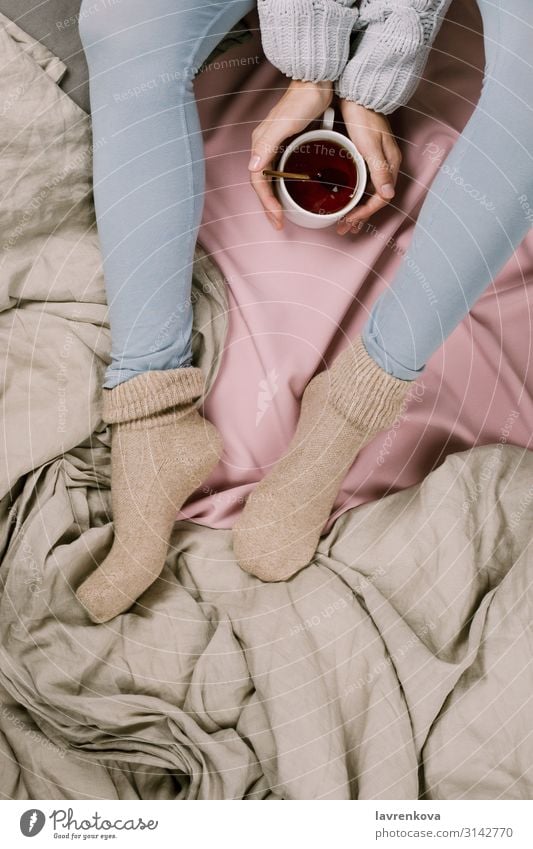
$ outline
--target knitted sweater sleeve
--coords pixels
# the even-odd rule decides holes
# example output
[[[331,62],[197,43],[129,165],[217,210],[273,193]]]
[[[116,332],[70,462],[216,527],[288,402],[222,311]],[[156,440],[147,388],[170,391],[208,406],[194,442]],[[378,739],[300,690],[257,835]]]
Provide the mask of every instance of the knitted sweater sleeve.
[[[342,98],[356,102],[377,112],[388,114],[409,100],[420,81],[431,47],[451,0],[362,0],[359,10],[358,32],[352,43],[352,54],[336,82],[336,92]]]
[[[258,0],[258,9],[263,49],[268,60],[286,75],[294,79],[316,82],[327,80],[336,81],[347,62],[350,52],[350,38],[358,17],[358,9],[354,7],[357,0]]]

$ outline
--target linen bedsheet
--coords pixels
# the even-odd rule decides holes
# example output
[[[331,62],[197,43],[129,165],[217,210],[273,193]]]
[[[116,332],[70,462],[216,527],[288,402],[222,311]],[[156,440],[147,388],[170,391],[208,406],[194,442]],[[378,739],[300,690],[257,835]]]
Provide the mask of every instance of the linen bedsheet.
[[[109,352],[109,332],[91,194],[90,120],[57,85],[63,64],[24,32],[0,16],[0,95],[2,270],[0,324],[2,367],[2,412],[0,520],[0,792],[7,798],[281,799],[446,798],[532,798],[531,735],[532,652],[531,617],[533,454],[514,442],[529,407],[513,397],[497,439],[490,445],[452,454],[420,483],[341,514],[323,537],[312,565],[287,583],[266,585],[242,572],[233,560],[230,529],[207,526],[201,515],[177,522],[163,575],[130,611],[105,626],[94,626],[74,599],[74,588],[106,555],[112,542],[109,434],[99,415],[99,385]],[[220,381],[236,311],[217,263],[199,249],[194,278],[195,352],[208,380],[208,403]]]

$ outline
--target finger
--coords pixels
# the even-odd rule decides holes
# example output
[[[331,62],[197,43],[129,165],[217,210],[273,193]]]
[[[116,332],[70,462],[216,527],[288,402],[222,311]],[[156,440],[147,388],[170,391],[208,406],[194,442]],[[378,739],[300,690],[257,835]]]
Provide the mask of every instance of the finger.
[[[279,102],[270,111],[267,117],[256,129],[252,135],[252,149],[248,167],[252,171],[260,171],[279,154],[286,139],[306,129],[310,122],[323,113],[324,109],[324,98],[322,87],[312,86],[302,89],[296,88],[291,84]]]
[[[288,104],[280,102],[276,108],[270,112],[268,117],[259,125],[252,135],[252,147],[248,169],[253,172],[260,171],[275,159],[281,153],[283,145],[286,139],[303,129],[309,124],[311,118],[295,118],[293,109],[289,109]]]
[[[361,221],[354,223],[347,222],[343,220],[338,223],[337,227],[337,231],[338,235],[344,236],[348,233],[357,234],[361,231],[366,221]]]
[[[393,184],[396,186],[402,160],[402,155],[399,147],[395,139],[392,135],[384,135],[382,143],[383,149],[389,165],[390,173]]]
[[[286,121],[272,120],[267,120],[262,123],[258,129],[252,136],[252,147],[248,167],[251,172],[259,172],[272,162],[278,155],[283,141],[292,133],[288,132],[285,136],[283,128],[287,122]]]
[[[365,222],[369,218],[381,209],[388,205],[388,201],[384,200],[380,195],[374,193],[367,201],[345,216],[338,225],[337,231],[341,236],[350,231],[356,224]]]
[[[388,205],[387,201],[383,199],[380,195],[376,193],[371,196],[367,201],[354,209],[354,210],[347,214],[346,219],[350,224],[369,218],[380,210]]]
[[[382,146],[381,144],[373,146],[369,152],[363,154],[369,169],[372,182],[379,195],[386,200],[391,200],[395,193],[394,183],[392,178],[390,165]]]
[[[256,193],[264,208],[268,218],[276,229],[280,229],[283,225],[283,213],[281,204],[274,194],[272,186],[272,179],[264,177],[261,173],[252,172],[250,176],[252,185]]]

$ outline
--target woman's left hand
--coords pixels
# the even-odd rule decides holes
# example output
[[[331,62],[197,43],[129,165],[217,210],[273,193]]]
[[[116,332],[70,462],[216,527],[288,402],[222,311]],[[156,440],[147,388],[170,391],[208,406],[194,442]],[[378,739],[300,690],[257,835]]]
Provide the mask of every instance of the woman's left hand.
[[[272,189],[272,178],[262,176],[262,170],[271,167],[283,144],[289,137],[305,130],[310,123],[321,115],[331,103],[333,96],[333,83],[329,81],[316,83],[292,80],[279,101],[270,111],[267,117],[252,133],[252,147],[249,167],[251,183],[264,208],[268,218],[275,229],[281,229],[283,225],[283,209]]]
[[[366,201],[358,206],[338,223],[337,231],[341,236],[351,231],[356,232],[367,219],[389,203],[394,196],[396,183],[402,158],[398,145],[392,133],[390,125],[386,117],[354,102],[341,99],[339,103],[348,134],[366,161],[375,191]]]

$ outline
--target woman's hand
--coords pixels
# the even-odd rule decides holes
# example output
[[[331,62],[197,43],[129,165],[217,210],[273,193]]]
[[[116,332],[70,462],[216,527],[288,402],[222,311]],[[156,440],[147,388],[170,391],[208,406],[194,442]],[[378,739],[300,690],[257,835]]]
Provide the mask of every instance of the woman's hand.
[[[310,122],[319,117],[331,103],[333,92],[333,83],[328,81],[316,83],[292,80],[283,96],[270,112],[267,117],[252,133],[252,147],[249,168],[251,175],[251,182],[264,208],[268,218],[276,229],[281,229],[283,225],[283,213],[281,204],[273,193],[271,179],[262,175],[262,170],[271,166],[278,153],[283,142],[291,136],[304,130]]]
[[[395,187],[401,162],[402,156],[387,119],[382,115],[353,102],[341,99],[340,104],[341,111],[349,136],[361,153],[367,164],[375,191],[372,196],[342,219],[337,226],[337,232],[344,236],[348,231],[356,232],[366,220],[380,209],[388,204],[395,194]]]

